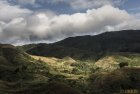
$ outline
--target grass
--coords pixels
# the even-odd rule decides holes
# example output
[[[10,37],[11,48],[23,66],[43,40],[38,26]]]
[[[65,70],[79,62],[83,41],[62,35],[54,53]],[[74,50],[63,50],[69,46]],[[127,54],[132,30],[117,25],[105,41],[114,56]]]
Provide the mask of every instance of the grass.
[[[90,61],[85,62],[77,60],[73,60],[71,57],[71,59],[67,57],[67,58],[62,59],[46,57],[36,56],[30,56],[33,58],[37,60],[40,60],[45,63],[42,64],[44,64],[48,63],[47,64],[50,69],[49,73],[53,75],[50,78],[51,81],[58,81],[62,83],[65,83],[70,86],[79,90],[83,90],[81,91],[86,92],[87,90],[87,83],[88,83],[86,79],[88,79],[89,75],[91,71],[94,67],[93,68],[94,63],[92,62],[88,62]]]
[[[61,59],[50,57],[32,56],[31,57],[37,60],[41,60],[45,66],[46,63],[50,69],[49,73],[53,75],[51,77],[50,79],[54,81],[58,81],[62,83],[64,82],[65,83],[70,86],[79,90],[87,94],[91,94],[89,92],[91,91],[88,85],[89,84],[89,80],[88,80],[92,73],[93,74],[98,75],[95,73],[109,73],[118,69],[118,70],[120,69],[119,64],[123,62],[128,62],[129,64],[128,66],[129,68],[137,66],[137,67],[140,66],[140,62],[139,64],[140,59],[140,55],[138,54],[131,54],[125,53],[127,54],[121,53],[117,53],[113,54],[109,54],[102,58],[96,62],[94,60],[92,61],[90,60],[84,61],[68,59],[67,58]],[[95,65],[99,63],[102,66],[98,69],[99,68]],[[100,70],[100,68],[102,68],[105,67],[104,69]],[[116,75],[115,73],[114,77]],[[119,74],[121,75],[120,77],[123,75]],[[72,61],[74,62],[69,62]],[[117,78],[116,81],[118,80]],[[100,74],[99,76],[101,76]],[[112,83],[114,83],[113,81]],[[110,67],[107,67],[108,66]],[[118,76],[119,78],[119,75]]]
[[[89,76],[90,78],[92,73],[93,75],[94,73],[93,79],[96,80],[100,79],[107,84],[108,84],[108,80],[109,78],[111,82],[110,85],[114,84],[114,80],[116,82],[125,76],[120,71],[118,72],[112,73],[116,70],[119,70],[119,63],[126,62],[130,63],[129,64],[129,68],[140,66],[139,62],[140,60],[140,56],[139,54],[125,53],[127,54],[121,53],[113,54],[109,54],[105,56],[96,62],[95,60],[76,60],[70,57],[65,57],[61,59],[52,57],[46,57],[29,55],[15,48],[8,48],[8,50],[10,49],[11,53],[10,55],[6,52],[6,48],[3,53],[0,48],[0,93],[5,94],[51,94],[55,93],[60,94],[68,94],[68,92],[73,92],[73,93],[70,94],[75,94],[74,92],[77,92],[76,94],[79,94],[77,90],[81,91],[86,94],[90,94],[90,89],[89,85],[90,81],[89,80]],[[106,71],[105,69],[111,70],[112,71]],[[101,67],[97,68],[99,67],[95,65],[100,65]],[[106,84],[104,89],[106,89],[107,88]],[[114,78],[118,76],[118,79]],[[95,83],[95,86],[99,84]],[[73,89],[69,87],[73,87],[75,89]],[[64,89],[62,88],[66,88],[66,92]],[[113,77],[112,81],[110,78],[112,78]],[[104,66],[105,68],[104,70],[103,68]],[[66,83],[64,84],[61,83]]]

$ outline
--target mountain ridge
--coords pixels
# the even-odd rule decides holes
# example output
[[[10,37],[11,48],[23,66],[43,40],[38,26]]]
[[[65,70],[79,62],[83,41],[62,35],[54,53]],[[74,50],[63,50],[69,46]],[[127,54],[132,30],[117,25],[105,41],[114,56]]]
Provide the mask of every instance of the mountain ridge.
[[[34,48],[33,45],[30,49],[29,45],[26,45],[22,46],[23,49],[26,48],[26,52],[30,54],[37,55],[48,56],[60,58],[64,58],[64,56],[68,56],[72,57],[76,59],[90,59],[92,58],[97,59],[106,54],[106,53],[123,52],[140,53],[140,30],[122,30],[124,31],[106,32],[98,35],[92,36],[87,35],[85,36],[80,36],[67,38],[63,40],[59,41],[55,43],[49,44],[42,43],[38,44],[34,44]],[[38,52],[35,52],[36,51]]]

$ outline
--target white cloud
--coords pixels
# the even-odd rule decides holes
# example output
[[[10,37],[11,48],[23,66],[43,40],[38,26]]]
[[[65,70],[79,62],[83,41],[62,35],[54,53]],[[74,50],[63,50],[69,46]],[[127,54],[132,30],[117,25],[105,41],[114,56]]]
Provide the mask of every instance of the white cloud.
[[[20,8],[19,6],[13,6],[6,2],[1,2],[0,0],[0,4],[3,5],[2,9],[5,5],[6,6],[4,10],[2,11],[0,8],[1,15],[0,13],[0,42],[6,43],[10,43],[14,44],[21,43],[37,41],[45,41],[43,40],[50,41],[54,41],[62,39],[67,37],[80,35],[97,34],[103,32],[112,30],[131,29],[140,29],[140,19],[139,19],[134,15],[130,14],[124,10],[121,10],[110,5],[106,5],[102,7],[95,9],[90,9],[88,10],[84,13],[75,13],[70,15],[68,14],[63,14],[57,15],[51,12],[46,12],[40,11],[42,12],[33,13],[29,10]],[[6,10],[8,15],[10,15],[4,17],[2,13],[5,11]],[[8,14],[9,7],[14,10],[11,10]]]
[[[13,6],[11,5],[7,2],[3,0],[1,1],[0,2],[0,21],[8,21],[14,18],[20,17],[24,17],[30,14],[32,12],[29,10],[24,8],[20,8],[20,6]]]
[[[72,36],[82,35],[89,34],[97,34],[106,31],[112,30],[129,29],[140,28],[140,25],[138,24],[137,24],[136,20],[133,16],[129,14],[125,11],[124,10],[120,10],[109,5],[97,9],[87,10],[87,12],[85,13],[77,13],[70,15],[65,14],[57,15],[51,18],[44,14],[37,14],[33,21],[29,21],[29,22],[33,22],[28,25],[30,30],[33,34],[33,35],[43,39],[60,39]],[[128,24],[123,24],[123,23],[127,23]],[[32,16],[31,19],[33,18]]]
[[[85,13],[77,13],[70,15],[63,14],[57,16],[57,15],[50,19],[46,16],[48,15],[40,14],[36,15],[36,18],[32,21],[29,22],[33,22],[29,24],[32,26],[29,26],[31,31],[37,36],[41,38],[49,38],[58,39],[67,37],[72,36],[90,34],[95,34],[106,31],[106,30],[115,29],[120,29],[116,27],[117,25],[122,23],[126,21],[126,22],[131,19],[133,19],[134,18],[125,11],[117,9],[119,8],[115,8],[113,7],[108,5],[98,9],[87,10],[87,12]]]

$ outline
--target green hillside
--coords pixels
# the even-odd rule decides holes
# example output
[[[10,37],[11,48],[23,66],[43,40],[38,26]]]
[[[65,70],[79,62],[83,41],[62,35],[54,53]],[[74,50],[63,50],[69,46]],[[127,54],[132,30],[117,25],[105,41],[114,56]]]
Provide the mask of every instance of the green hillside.
[[[11,45],[1,45],[0,48],[0,93],[5,94],[83,94],[81,93],[88,94],[112,94],[117,93],[119,94],[120,91],[127,90],[134,90],[139,91],[139,85],[140,75],[139,69],[140,65],[139,62],[140,58],[140,54],[124,53],[111,53],[103,56],[98,60],[97,61],[93,60],[78,60],[68,56],[64,58],[47,57],[30,55],[19,49]]]
[[[139,73],[140,67],[140,62],[139,64],[140,58],[140,54],[122,53],[113,53],[102,57],[102,58],[95,62],[96,61],[83,61],[75,60],[69,57],[68,57],[61,59],[48,57],[36,56],[32,56],[33,58],[37,60],[39,59],[45,62],[48,62],[48,66],[54,70],[55,70],[55,73],[61,75],[60,77],[59,75],[59,79],[52,79],[55,80],[59,80],[60,82],[62,81],[68,84],[72,87],[80,90],[86,94],[115,94],[113,93],[121,94],[118,92],[125,90],[139,90],[140,88],[139,89],[140,84],[138,84],[140,79],[140,71]],[[112,90],[112,86],[114,86],[113,88]],[[125,86],[124,87],[124,88],[121,87]],[[138,80],[133,80],[136,79]]]
[[[49,80],[55,76],[56,75],[53,75],[49,72],[50,70],[47,64],[42,61],[34,59],[24,52],[11,45],[1,44],[0,47],[0,94],[69,94],[67,93],[71,92],[71,94],[81,94],[79,91],[74,89],[69,86],[62,83],[57,82],[57,80],[55,81],[51,81]],[[62,89],[65,88],[65,90]]]
[[[94,36],[85,36],[73,37],[51,44],[47,44],[43,43],[26,45],[15,47],[11,45],[1,44],[0,47],[0,93],[5,94],[129,94],[133,93],[138,94],[140,93],[140,51],[139,46],[140,48],[140,35],[139,30],[127,30],[119,32],[109,32]]]

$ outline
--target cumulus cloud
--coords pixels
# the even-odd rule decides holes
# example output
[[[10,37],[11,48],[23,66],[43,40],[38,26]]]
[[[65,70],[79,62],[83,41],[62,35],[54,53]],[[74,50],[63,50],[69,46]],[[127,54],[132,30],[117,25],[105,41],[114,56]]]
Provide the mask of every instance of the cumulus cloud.
[[[60,40],[67,37],[83,35],[92,35],[101,33],[107,31],[111,31],[125,29],[140,29],[140,19],[131,14],[130,14],[124,10],[121,10],[110,5],[106,5],[102,7],[95,9],[90,9],[88,10],[84,13],[75,13],[68,15],[70,14],[63,14],[57,15],[51,12],[45,12],[41,11],[41,12],[32,13],[32,11],[25,9],[23,9],[18,6],[13,6],[7,3],[1,2],[1,4],[5,4],[5,6],[15,9],[10,11],[13,13],[13,16],[5,17],[5,19],[2,17],[4,17],[2,13],[0,15],[0,42],[5,43],[10,43],[14,44],[25,43],[33,42],[42,41],[52,42]],[[21,10],[20,13],[16,12],[15,11],[17,10]],[[10,19],[7,22],[6,18]],[[7,11],[10,9],[7,7]],[[0,8],[0,12],[3,12],[1,10]],[[21,15],[19,17],[19,14],[23,14]]]
[[[11,4],[3,0],[1,1],[0,2],[0,21],[8,21],[14,18],[20,17],[24,17],[29,15],[31,12],[30,10],[24,8],[20,8],[20,6],[16,5],[18,6],[14,6],[10,5]]]
[[[85,13],[77,13],[69,15],[67,14],[55,15],[54,17],[50,18],[46,15],[42,13],[35,15],[29,19],[28,28],[29,31],[33,33],[34,36],[44,39],[53,39],[55,40],[64,38],[72,36],[82,35],[91,34],[97,34],[105,31],[116,30],[131,28],[139,28],[139,26],[135,23],[137,19],[131,15],[126,12],[126,11],[115,8],[109,5],[96,9],[87,10],[87,12]],[[134,21],[133,22],[133,23],[130,22]]]

